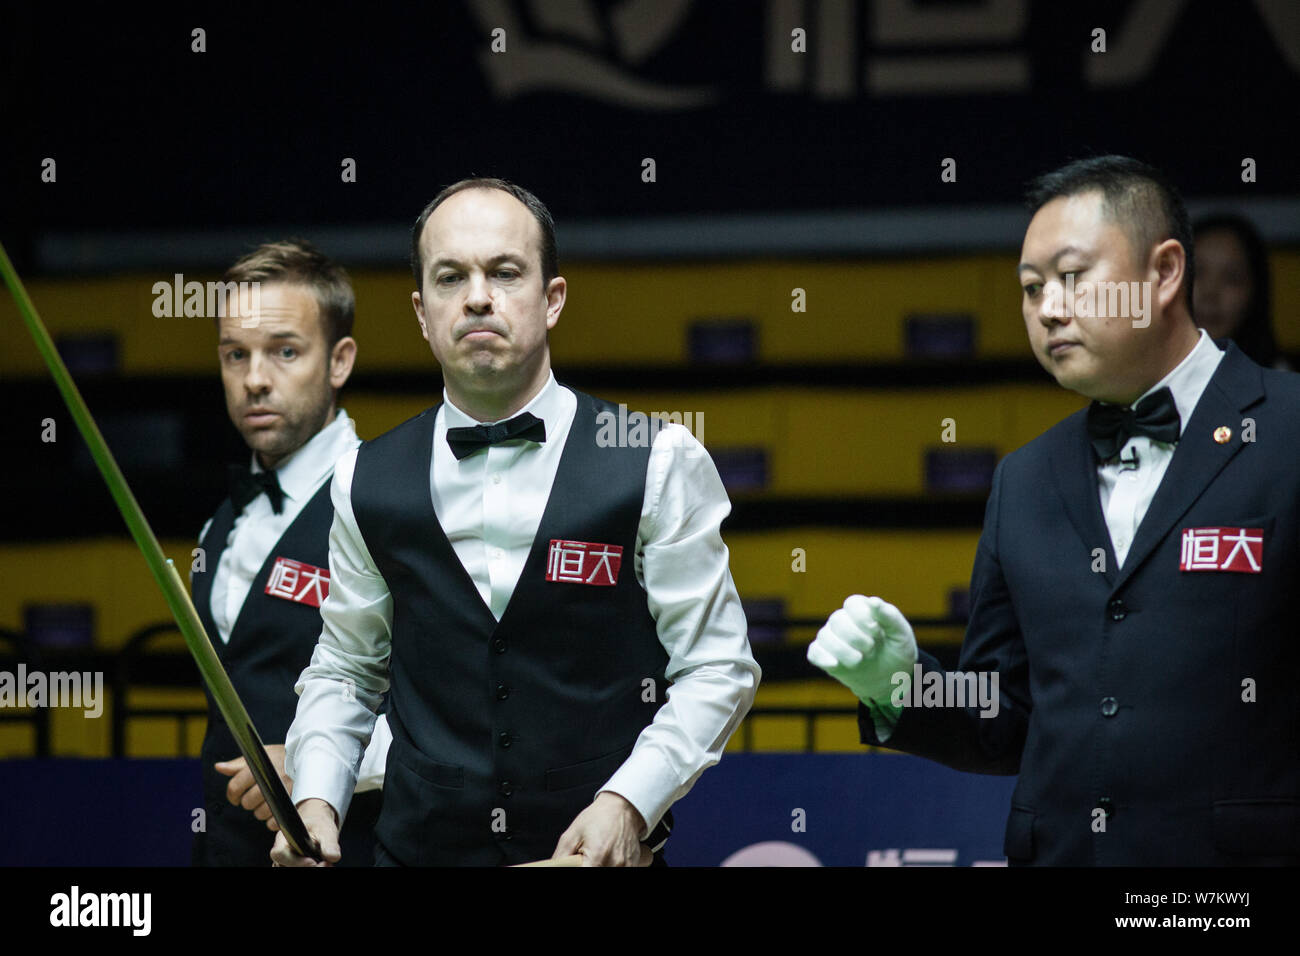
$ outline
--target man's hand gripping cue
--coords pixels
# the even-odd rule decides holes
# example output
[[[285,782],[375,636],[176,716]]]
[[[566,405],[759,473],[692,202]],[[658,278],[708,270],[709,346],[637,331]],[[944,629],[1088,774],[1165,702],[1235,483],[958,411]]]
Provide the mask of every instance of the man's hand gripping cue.
[[[654,857],[649,848],[640,842],[640,835],[646,823],[634,806],[622,796],[611,791],[601,791],[589,806],[580,813],[559,839],[552,860],[578,853],[583,856],[583,866],[649,866]]]
[[[310,835],[318,842],[324,860],[319,862],[310,858],[297,855],[289,846],[283,833],[278,833],[270,855],[274,866],[294,867],[311,866],[332,866],[341,860],[338,819],[335,809],[323,799],[309,798],[297,804],[300,815]]]

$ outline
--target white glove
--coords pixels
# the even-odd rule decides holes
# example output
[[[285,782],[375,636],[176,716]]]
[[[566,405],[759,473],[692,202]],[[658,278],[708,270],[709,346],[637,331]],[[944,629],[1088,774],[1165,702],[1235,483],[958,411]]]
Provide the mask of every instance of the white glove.
[[[809,646],[807,656],[809,662],[823,670],[850,689],[865,704],[875,704],[879,710],[896,718],[902,709],[891,702],[891,695],[905,700],[910,690],[913,668],[917,659],[917,647],[913,631],[907,620],[897,608],[879,598],[856,594],[847,598],[842,609],[834,612]]]

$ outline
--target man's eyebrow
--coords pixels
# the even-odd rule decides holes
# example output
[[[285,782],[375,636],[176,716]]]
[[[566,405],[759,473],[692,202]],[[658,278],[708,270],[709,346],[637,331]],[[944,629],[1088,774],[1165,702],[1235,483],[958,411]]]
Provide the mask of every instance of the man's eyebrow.
[[[270,333],[269,338],[276,340],[293,339],[299,341],[307,341],[296,332],[289,330]],[[245,346],[245,343],[227,336],[223,336],[218,343],[222,346],[231,345]]]
[[[527,258],[523,253],[516,251],[506,251],[490,257],[486,260],[489,265],[494,265],[506,261],[518,263],[522,267],[527,268]],[[431,267],[434,270],[444,267],[460,268],[464,265],[459,259],[443,255],[432,262]]]
[[[1054,265],[1062,258],[1070,253],[1081,254],[1085,251],[1073,245],[1068,245],[1061,248],[1048,260],[1050,264]],[[1037,266],[1031,263],[1025,262],[1021,262],[1017,268],[1017,275],[1027,270],[1039,271]]]

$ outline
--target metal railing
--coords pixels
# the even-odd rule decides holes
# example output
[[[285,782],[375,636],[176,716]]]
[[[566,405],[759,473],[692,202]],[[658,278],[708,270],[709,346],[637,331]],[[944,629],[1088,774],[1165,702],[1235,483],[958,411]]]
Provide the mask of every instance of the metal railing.
[[[134,633],[116,657],[113,677],[112,732],[112,757],[127,757],[126,736],[128,722],[134,718],[171,718],[177,720],[177,754],[187,754],[187,733],[190,720],[208,715],[207,707],[188,704],[153,704],[141,705],[131,703],[130,689],[138,685],[169,688],[201,686],[199,674],[187,649],[159,651],[149,649],[160,637],[181,634],[174,621],[149,625]]]
[[[34,756],[43,758],[50,756],[50,730],[51,716],[49,707],[38,706],[21,708],[0,707],[0,724],[29,724],[33,729],[35,745]],[[18,664],[25,664],[30,672],[41,672],[45,670],[42,657],[38,648],[30,644],[23,634],[4,628],[0,628],[0,641],[13,648],[9,653],[0,653],[0,670],[9,670],[11,662],[15,671]]]
[[[163,621],[144,626],[132,634],[120,651],[112,653],[99,652],[87,655],[112,673],[111,756],[127,757],[127,733],[131,720],[164,718],[176,720],[176,753],[187,754],[190,721],[207,717],[207,704],[132,703],[132,692],[145,688],[202,688],[198,671],[185,647],[158,649],[159,639],[181,634],[173,621]],[[856,704],[760,706],[753,708],[742,723],[739,734],[744,752],[754,751],[756,718],[802,718],[803,751],[815,752],[818,721],[824,718],[843,718],[857,715]],[[804,645],[783,640],[753,645],[768,678],[791,680],[830,679],[804,661]],[[50,717],[48,708],[33,708],[21,713],[0,712],[0,722],[28,722],[36,729],[36,757],[50,755]],[[752,629],[764,628],[784,635],[792,631],[814,631],[826,622],[824,618],[754,617],[749,622]],[[40,668],[42,655],[19,633],[0,628],[0,640],[15,646],[14,658]],[[959,629],[965,625],[959,618],[914,618],[911,622],[917,633]]]

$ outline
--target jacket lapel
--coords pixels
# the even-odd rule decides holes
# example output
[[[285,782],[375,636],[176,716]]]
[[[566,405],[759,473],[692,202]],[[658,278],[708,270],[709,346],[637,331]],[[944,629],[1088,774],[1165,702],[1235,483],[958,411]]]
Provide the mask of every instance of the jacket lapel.
[[[1142,564],[1227,464],[1241,449],[1241,412],[1262,399],[1264,392],[1259,368],[1231,343],[1197,404],[1147,512],[1138,528],[1130,551],[1114,585],[1120,588]],[[1232,430],[1231,440],[1221,444],[1214,440],[1215,429],[1226,425]]]
[[[1116,562],[1110,536],[1101,513],[1096,465],[1086,429],[1086,413],[1081,411],[1065,421],[1065,431],[1051,454],[1053,476],[1067,516],[1090,553],[1099,546],[1104,547],[1106,558],[1103,573],[1108,583],[1113,583]]]

